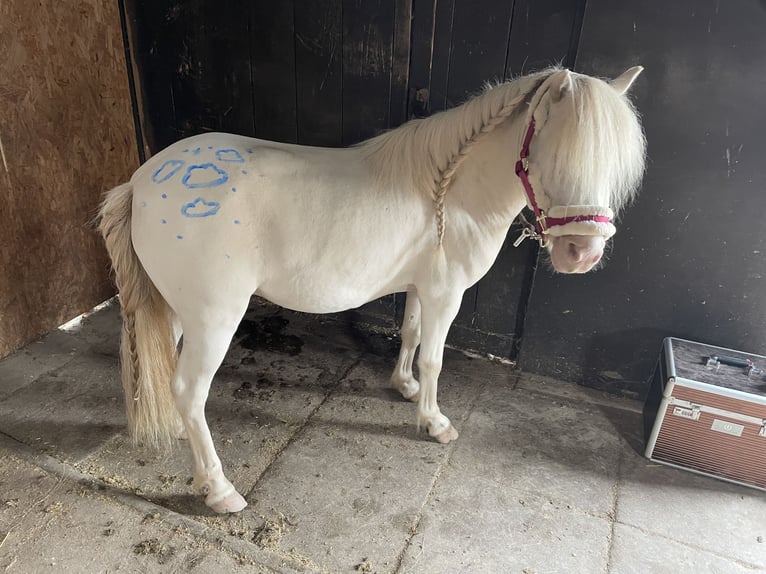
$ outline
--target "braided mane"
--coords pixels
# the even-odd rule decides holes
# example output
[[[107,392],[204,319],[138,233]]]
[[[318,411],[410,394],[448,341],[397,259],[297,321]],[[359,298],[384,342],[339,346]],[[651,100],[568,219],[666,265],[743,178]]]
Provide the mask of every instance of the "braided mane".
[[[444,203],[446,194],[457,170],[474,146],[517,110],[551,73],[557,72],[558,68],[552,68],[542,72],[500,84],[488,86],[482,93],[460,106],[437,114],[429,118],[411,121],[396,129],[364,142],[359,145],[374,168],[379,182],[383,184],[404,180],[417,189],[427,191],[433,199],[437,216],[438,242],[442,243],[445,231]]]

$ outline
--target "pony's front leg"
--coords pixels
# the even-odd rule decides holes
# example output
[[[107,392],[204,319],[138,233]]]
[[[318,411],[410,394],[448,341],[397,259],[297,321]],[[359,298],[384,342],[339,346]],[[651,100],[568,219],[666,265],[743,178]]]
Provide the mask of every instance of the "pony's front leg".
[[[393,387],[399,391],[404,398],[414,401],[418,400],[419,382],[414,378],[412,366],[421,335],[421,305],[416,290],[410,290],[407,294],[403,321],[400,333],[402,340],[398,361],[390,380]]]
[[[206,496],[205,503],[216,512],[223,513],[240,511],[248,505],[223,473],[221,462],[215,450],[210,431],[206,422],[204,410],[211,382],[226,353],[236,326],[230,329],[196,329],[184,332],[184,341],[173,383],[173,391],[177,407],[182,419],[193,455],[195,471],[193,484],[197,490]]]
[[[441,413],[437,403],[437,385],[442,366],[444,348],[448,331],[459,309],[462,296],[462,292],[443,293],[440,297],[432,298],[421,296],[422,313],[421,328],[422,337],[418,362],[420,378],[420,391],[418,405],[418,426],[426,426],[429,434],[441,443],[447,443],[458,438],[458,434],[447,417]]]

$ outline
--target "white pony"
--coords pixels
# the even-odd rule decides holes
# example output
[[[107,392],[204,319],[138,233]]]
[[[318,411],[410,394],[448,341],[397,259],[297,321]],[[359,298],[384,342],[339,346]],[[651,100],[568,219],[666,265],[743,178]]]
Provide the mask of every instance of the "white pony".
[[[230,134],[208,133],[179,141],[153,157],[128,182],[108,192],[100,211],[100,228],[113,263],[123,312],[122,378],[133,437],[148,444],[167,445],[186,431],[195,462],[194,480],[207,505],[217,512],[238,512],[247,503],[225,476],[203,413],[209,388],[253,293],[292,310],[323,314],[349,309],[394,292],[407,292],[401,351],[391,382],[405,398],[418,401],[417,420],[438,442],[447,443],[459,435],[437,404],[437,384],[447,332],[457,313],[463,293],[490,269],[514,219],[527,203],[537,214],[536,228],[524,231],[548,249],[554,269],[566,273],[587,272],[598,262],[607,239],[615,232],[610,217],[634,195],[644,171],[645,139],[635,111],[625,94],[641,68],[636,66],[610,82],[556,68],[490,87],[462,106],[416,121],[348,149],[315,148],[269,142]],[[419,344],[419,381],[413,377],[413,359]]]

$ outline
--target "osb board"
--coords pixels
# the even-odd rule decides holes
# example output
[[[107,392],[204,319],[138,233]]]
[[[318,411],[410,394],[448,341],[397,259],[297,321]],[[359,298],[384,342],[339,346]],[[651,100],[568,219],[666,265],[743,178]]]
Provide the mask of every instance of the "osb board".
[[[0,2],[0,116],[0,265],[0,357],[5,355],[112,295],[108,271],[108,260],[99,238],[90,224],[103,191],[127,179],[138,164],[117,0],[66,0],[34,2],[7,0]]]

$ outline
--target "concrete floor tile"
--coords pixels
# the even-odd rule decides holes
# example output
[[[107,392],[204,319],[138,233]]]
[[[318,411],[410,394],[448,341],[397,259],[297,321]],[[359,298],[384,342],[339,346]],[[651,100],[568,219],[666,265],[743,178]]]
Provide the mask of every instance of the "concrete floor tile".
[[[651,462],[634,453],[627,453],[622,464],[616,515],[618,522],[695,547],[703,548],[712,553],[761,568],[766,568],[766,500],[763,492]]]
[[[248,497],[251,507],[237,518],[240,530],[257,533],[265,520],[284,516],[285,531],[277,543],[278,550],[333,572],[352,572],[364,563],[377,572],[392,572],[431,487],[435,474],[446,459],[450,447],[429,440],[425,432],[417,433],[415,423],[415,405],[388,388],[389,361],[366,355],[314,415],[309,424],[268,470]],[[443,383],[443,395],[455,422],[461,420],[468,412],[470,390],[459,375],[446,375]]]
[[[654,534],[647,533],[639,529],[617,523],[615,527],[610,562],[609,574],[748,574],[765,573],[766,569],[759,568],[752,564],[738,563],[728,558],[719,556],[709,552],[704,548],[682,544]]]
[[[87,350],[88,345],[74,335],[56,330],[39,341],[30,344],[13,354],[0,360],[0,399],[31,383],[44,374],[58,369],[72,360],[81,353]]]
[[[181,572],[216,573],[275,572],[270,567],[259,565],[252,557],[233,554],[222,550],[212,541],[193,536],[185,528],[165,525],[159,515],[142,513],[115,502],[70,480],[52,475],[0,449],[0,571],[11,573],[54,572],[92,573],[121,572]]]
[[[499,488],[547,497],[553,502],[599,516],[607,516],[612,510],[619,457],[624,445],[600,407],[551,396],[499,387],[488,387],[481,397],[468,421],[451,464],[466,473],[476,472]]]
[[[421,522],[398,571],[402,574],[441,574],[448,573],[495,574],[499,572],[538,573],[604,573],[607,560],[610,526],[608,521],[557,505],[546,498],[521,493],[502,487],[478,473],[450,468],[441,478],[426,508]]]
[[[315,366],[304,366],[302,362],[285,362],[280,355],[263,353],[257,363],[246,362],[236,369],[224,368],[214,381],[206,406],[206,415],[225,473],[243,495],[251,489],[263,472],[325,398],[330,386],[336,383],[351,363],[340,359],[324,370]],[[178,441],[173,451],[168,453],[133,444],[126,434],[122,434],[78,466],[82,470],[110,483],[117,484],[159,504],[185,514],[206,516],[211,512],[204,506],[202,497],[194,494],[190,485],[193,472],[191,455],[187,440]]]
[[[115,436],[125,426],[125,418],[119,385],[117,365],[111,356],[86,354],[78,357],[57,370],[45,374],[0,402],[0,431],[58,458],[71,461],[80,460]]]

